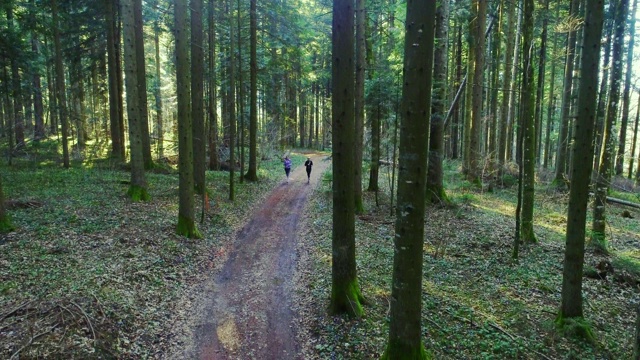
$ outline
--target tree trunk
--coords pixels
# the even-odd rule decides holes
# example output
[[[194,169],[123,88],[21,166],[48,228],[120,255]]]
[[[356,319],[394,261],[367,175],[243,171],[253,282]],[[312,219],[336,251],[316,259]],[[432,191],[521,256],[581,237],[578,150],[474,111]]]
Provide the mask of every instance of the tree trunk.
[[[634,125],[634,129],[632,141],[632,145],[631,149],[629,166],[628,171],[628,179],[632,179],[634,164],[635,154],[637,139],[637,135],[640,117],[640,107],[636,109],[636,115]]]
[[[160,45],[159,41],[160,29],[159,21],[154,22],[154,33],[155,55],[155,82],[154,93],[156,109],[156,134],[157,154],[158,158],[164,158],[164,137],[163,114],[163,106],[161,90],[162,86],[160,56]]]
[[[209,47],[209,94],[208,108],[210,125],[209,128],[209,170],[219,170],[220,164],[218,153],[219,140],[217,105],[217,85],[216,62],[216,45],[215,26],[214,15],[215,9],[214,4],[214,0],[209,0],[208,7],[209,29],[208,27]]]
[[[600,155],[602,148],[602,144],[606,111],[607,91],[609,83],[609,67],[610,60],[612,39],[614,24],[613,18],[615,17],[615,4],[611,3],[609,10],[605,19],[606,33],[606,37],[604,43],[604,55],[602,77],[600,84],[595,131],[595,152],[592,179],[594,183],[597,178],[597,173],[600,161]]]
[[[400,168],[398,183],[398,194],[395,229],[392,289],[390,309],[389,340],[381,359],[427,359],[422,337],[421,325],[424,229],[426,181],[426,166],[428,159],[428,152],[424,145],[428,142],[429,128],[428,117],[430,104],[434,42],[434,29],[436,6],[436,1],[408,0],[404,50],[404,70],[402,108],[402,123],[399,161],[403,164]]]
[[[138,71],[137,60],[138,61],[135,31],[135,7],[134,2],[140,0],[120,0],[124,38],[124,62],[126,75],[125,80],[127,99],[127,112],[129,123],[129,129],[131,176],[131,182],[128,194],[133,201],[144,201],[149,199],[146,180],[144,170],[144,163],[142,137],[142,124],[141,126],[143,106],[140,102],[139,92],[141,88],[138,83],[139,78],[136,72]]]
[[[557,321],[562,323],[564,318],[574,318],[583,316],[582,302],[582,283],[584,256],[584,247],[586,216],[591,170],[593,162],[593,143],[594,125],[597,112],[596,103],[600,56],[600,46],[603,22],[603,0],[587,0],[586,8],[585,33],[582,46],[583,50],[577,107],[578,111],[575,129],[575,140],[572,148],[574,164],[571,169],[570,190],[567,218],[566,241],[564,263],[560,313]]]
[[[363,300],[357,278],[355,255],[355,220],[354,197],[354,166],[355,158],[353,145],[355,140],[354,99],[355,84],[354,43],[354,0],[334,0],[333,5],[332,38],[332,145],[333,171],[333,210],[332,251],[332,288],[329,309],[330,314],[344,313],[359,318],[363,312],[361,301]]]
[[[625,79],[623,93],[622,113],[618,146],[615,168],[615,174],[620,176],[623,172],[623,167],[625,154],[627,130],[629,114],[630,100],[630,95],[631,79],[633,71],[632,67],[633,63],[634,42],[635,30],[635,17],[637,6],[637,0],[634,0],[631,19],[630,21],[629,42],[627,46],[627,53]],[[634,156],[631,153],[631,158]]]
[[[205,134],[203,100],[204,68],[204,61],[202,19],[202,10],[203,4],[202,0],[190,0],[191,28],[191,102],[192,120],[193,162],[194,189],[196,194],[203,195],[205,191],[206,151],[205,147],[206,141]]]
[[[547,169],[551,160],[551,132],[553,131],[553,127],[555,110],[555,88],[556,80],[555,76],[556,72],[556,61],[555,61],[557,49],[557,41],[558,35],[554,31],[553,42],[552,59],[555,59],[551,63],[551,71],[549,85],[549,91],[547,111],[547,118],[545,140],[545,146],[543,168]],[[556,4],[556,18],[558,18],[560,6]]]
[[[59,116],[62,126],[62,130],[63,164],[64,168],[69,168],[70,164],[69,158],[68,141],[68,120],[66,100],[66,92],[64,74],[64,70],[62,60],[62,50],[60,40],[60,35],[58,19],[57,0],[51,0],[52,4],[52,11],[53,27],[55,50],[56,81],[59,112]]]
[[[142,0],[134,0],[135,31],[136,61],[138,82],[137,80],[139,101],[140,121],[140,131],[144,169],[149,169],[153,168],[153,160],[151,155],[150,138],[148,119],[147,86],[146,79],[146,61],[144,49],[143,24],[142,13]]]
[[[474,13],[476,16],[473,22],[474,39],[473,48],[475,52],[475,60],[471,88],[472,93],[471,116],[471,124],[469,137],[470,143],[469,153],[470,157],[468,178],[473,182],[477,182],[481,181],[482,171],[482,159],[481,139],[482,131],[481,126],[482,122],[483,100],[483,85],[485,46],[485,23],[487,8],[487,1],[483,0],[473,0]]]
[[[542,152],[542,123],[543,113],[542,104],[544,96],[545,67],[546,65],[547,39],[547,34],[549,11],[549,0],[544,0],[544,8],[540,13],[543,18],[543,26],[540,43],[539,58],[538,69],[537,90],[535,102],[535,119],[536,139],[535,144],[536,162],[539,166],[541,162]]]
[[[606,120],[604,129],[601,158],[598,171],[597,179],[595,183],[595,192],[593,222],[591,244],[598,251],[607,253],[607,246],[605,240],[605,221],[606,197],[608,190],[611,174],[614,151],[614,138],[612,132],[618,113],[618,105],[620,94],[620,88],[622,76],[622,62],[624,43],[624,32],[628,7],[628,0],[619,0],[616,8],[614,42],[613,41],[610,93],[607,108]]]
[[[179,209],[177,229],[177,234],[195,239],[201,236],[195,225],[193,165],[193,147],[192,118],[190,108],[191,95],[190,90],[190,70],[189,48],[190,44],[188,23],[187,2],[179,1],[174,4],[175,18],[175,37],[177,100],[178,113],[179,183]]]
[[[257,181],[257,132],[258,128],[257,119],[257,23],[256,0],[250,0],[250,103],[249,136],[249,162],[248,171],[246,175],[247,180],[252,181]]]
[[[228,77],[228,95],[229,135],[229,200],[233,201],[235,197],[235,185],[234,181],[235,173],[235,149],[236,121],[235,86],[235,62],[234,57],[235,53],[234,44],[233,20],[230,14],[228,19],[229,31],[229,49],[230,59],[228,66],[229,70]],[[227,0],[227,7],[229,1]]]
[[[567,150],[570,120],[571,100],[574,62],[576,45],[576,37],[577,29],[574,28],[569,30],[567,41],[567,48],[565,66],[563,92],[561,110],[561,124],[557,147],[557,151],[555,175],[554,181],[557,185],[564,184],[565,171],[567,159]],[[578,16],[578,10],[579,0],[571,0],[570,16]]]
[[[244,179],[245,155],[245,132],[244,93],[244,82],[242,74],[243,75],[242,44],[240,0],[237,0],[237,13],[238,47],[238,83],[237,87],[238,115],[240,124],[239,139],[240,170],[240,183],[243,183]]]
[[[34,138],[35,142],[45,138],[44,119],[44,112],[41,81],[40,72],[38,68],[33,71],[33,77],[32,81],[33,85],[34,111],[35,117]],[[32,36],[32,50],[34,55],[38,57],[39,51],[39,42],[34,33]]]
[[[3,191],[2,180],[0,176],[0,233],[6,233],[15,230],[15,228],[12,224],[9,216],[6,211],[5,204],[5,199]]]
[[[356,44],[355,54],[356,58],[355,69],[355,136],[354,150],[355,152],[354,181],[354,197],[355,211],[359,214],[365,211],[362,198],[362,168],[364,132],[364,117],[365,113],[364,108],[365,76],[365,59],[366,53],[365,40],[365,0],[355,0],[356,4],[356,29],[355,38]]]
[[[117,8],[115,5],[115,0],[105,0],[106,13],[107,39],[107,60],[108,64],[107,69],[108,73],[109,95],[109,110],[110,124],[111,146],[111,157],[116,160],[120,161],[124,161],[123,155],[123,138],[121,137],[120,118],[120,114],[122,110],[122,104],[119,100],[119,94],[118,77],[117,72],[119,67],[116,64],[118,59],[116,55],[116,49],[119,45],[119,38],[116,37],[116,18]]]
[[[446,111],[445,104],[447,92],[447,53],[449,17],[449,0],[442,0],[437,8],[435,16],[436,22],[435,37],[438,41],[434,51],[433,70],[433,91],[432,95],[429,144],[428,167],[428,173],[426,183],[426,199],[427,203],[444,203],[448,202],[443,183],[443,169],[442,165],[444,154],[444,119]]]
[[[513,80],[512,77],[513,59],[512,55],[514,50],[516,19],[516,6],[506,5],[507,17],[509,24],[507,30],[507,42],[505,56],[505,66],[502,87],[506,89],[511,89]],[[504,172],[507,156],[508,143],[509,113],[510,103],[512,95],[512,91],[504,91],[503,93],[501,111],[500,132],[498,150],[498,158],[500,175]],[[503,1],[503,5],[505,5],[504,0]]]

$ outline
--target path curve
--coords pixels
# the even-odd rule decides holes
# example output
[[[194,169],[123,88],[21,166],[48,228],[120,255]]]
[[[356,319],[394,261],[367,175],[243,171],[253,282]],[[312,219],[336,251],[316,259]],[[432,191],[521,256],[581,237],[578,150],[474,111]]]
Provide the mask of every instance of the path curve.
[[[262,207],[256,210],[246,225],[238,232],[229,252],[229,257],[212,281],[212,285],[207,293],[204,317],[207,321],[200,324],[195,332],[195,353],[189,357],[210,360],[227,359],[302,359],[300,346],[296,341],[295,311],[291,310],[294,287],[294,277],[298,258],[296,254],[297,235],[300,231],[298,224],[309,196],[330,163],[323,155],[311,154],[311,158],[314,163],[310,184],[308,184],[304,166],[300,166],[292,172],[290,182],[286,182],[283,170],[283,180],[270,194]]]

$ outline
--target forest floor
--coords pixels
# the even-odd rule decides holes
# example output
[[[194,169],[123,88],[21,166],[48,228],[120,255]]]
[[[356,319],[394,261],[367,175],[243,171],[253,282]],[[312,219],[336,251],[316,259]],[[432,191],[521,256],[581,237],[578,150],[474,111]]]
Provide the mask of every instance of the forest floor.
[[[228,201],[228,172],[207,172],[209,201],[206,207],[197,200],[197,213],[205,216],[198,226],[205,238],[197,240],[176,236],[178,176],[170,169],[148,174],[152,201],[132,204],[125,196],[129,174],[112,164],[76,157],[70,170],[61,169],[52,150],[42,148],[14,160],[14,166],[0,168],[0,172],[16,232],[0,235],[0,358],[91,358],[316,359],[376,359],[382,354],[387,338],[394,228],[387,168],[381,171],[378,199],[365,191],[366,212],[356,218],[357,263],[360,286],[369,303],[361,320],[326,315],[331,283],[331,169],[321,174],[326,155],[315,159],[311,185],[306,185],[302,154],[293,154],[294,167],[293,180],[286,185],[279,155],[261,162],[260,183],[237,183],[235,202]],[[429,207],[425,224],[423,304],[423,336],[426,348],[438,359],[631,359],[636,308],[640,302],[640,209],[609,206],[608,236],[613,255],[603,256],[587,251],[585,269],[608,268],[606,279],[584,278],[585,317],[597,335],[594,345],[557,332],[553,325],[560,299],[567,193],[545,185],[545,173],[540,174],[536,191],[535,228],[539,243],[522,247],[519,262],[512,261],[515,191],[512,178],[505,178],[507,186],[488,191],[460,179],[458,162],[446,162],[445,185],[453,206]],[[638,203],[637,190],[622,183],[611,195]],[[635,192],[618,191],[622,185]]]

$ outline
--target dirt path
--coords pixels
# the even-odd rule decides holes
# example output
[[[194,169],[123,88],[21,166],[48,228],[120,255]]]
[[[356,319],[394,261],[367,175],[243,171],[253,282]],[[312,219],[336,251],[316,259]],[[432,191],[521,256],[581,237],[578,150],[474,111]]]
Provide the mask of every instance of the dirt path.
[[[204,312],[200,323],[195,331],[194,348],[183,354],[189,358],[210,359],[301,359],[300,348],[296,341],[295,311],[291,310],[294,287],[293,282],[297,262],[296,247],[299,221],[308,197],[330,163],[324,156],[311,155],[314,165],[310,184],[307,184],[307,178],[303,165],[293,170],[289,184],[284,180],[274,189],[261,208],[257,209],[250,220],[237,235],[234,243],[230,245],[228,258],[208,287]]]

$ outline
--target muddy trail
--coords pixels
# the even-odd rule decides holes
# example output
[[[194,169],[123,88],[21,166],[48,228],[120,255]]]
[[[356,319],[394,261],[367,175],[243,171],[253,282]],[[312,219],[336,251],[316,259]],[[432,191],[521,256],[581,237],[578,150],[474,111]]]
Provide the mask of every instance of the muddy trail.
[[[202,308],[197,315],[200,319],[194,329],[190,349],[185,349],[181,356],[188,358],[211,359],[302,359],[301,347],[296,340],[297,333],[295,323],[296,313],[292,308],[293,294],[295,290],[294,279],[298,258],[296,254],[298,227],[306,203],[330,162],[324,155],[310,155],[314,165],[309,184],[304,166],[293,169],[288,183],[283,173],[283,180],[271,193],[261,207],[256,209],[246,224],[237,234],[234,241],[228,247],[226,260],[212,277],[203,294]]]

